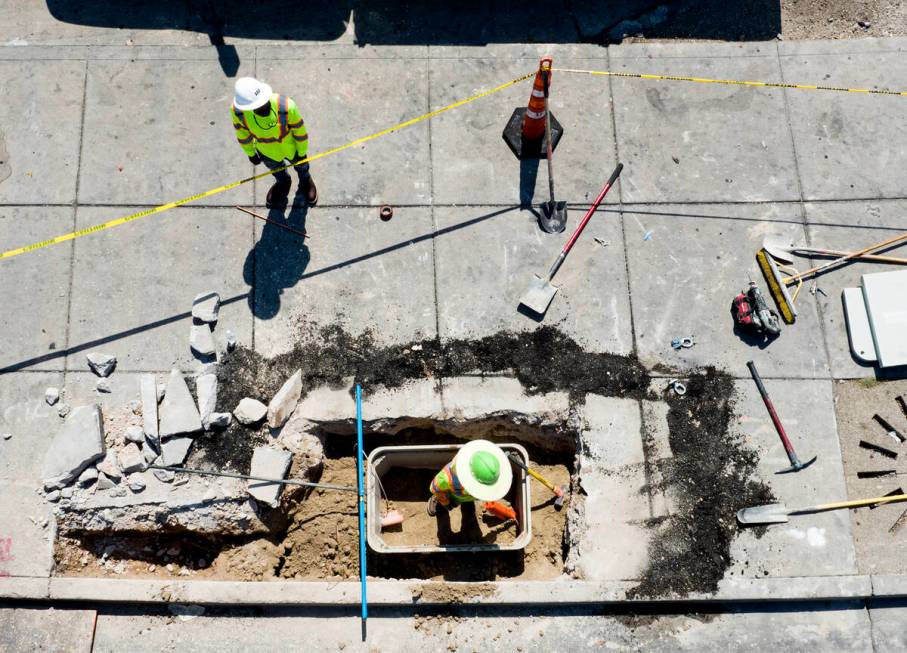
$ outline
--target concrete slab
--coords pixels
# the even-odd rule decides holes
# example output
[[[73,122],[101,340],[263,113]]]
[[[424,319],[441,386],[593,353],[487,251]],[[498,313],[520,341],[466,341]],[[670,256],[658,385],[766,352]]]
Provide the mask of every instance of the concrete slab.
[[[40,651],[50,653],[91,653],[94,636],[96,614],[95,610],[61,609],[51,608],[7,608],[0,610],[0,648],[7,651]]]
[[[485,337],[502,330],[529,331],[539,327],[536,320],[517,311],[520,299],[535,274],[545,274],[569,236],[544,234],[537,226],[535,217],[529,212],[489,207],[434,208],[439,234],[436,240],[437,272],[440,330],[442,339]],[[632,350],[632,334],[621,229],[616,212],[600,210],[593,217],[553,282],[559,289],[542,323],[556,326],[589,350],[625,354]],[[579,211],[572,211],[568,230],[574,229],[581,217]]]
[[[549,200],[546,161],[519,162],[503,141],[501,134],[514,109],[527,106],[533,82],[531,78],[510,88],[433,119],[431,127],[433,172],[435,201],[440,204],[507,204],[538,203]],[[566,130],[554,156],[557,199],[586,205],[594,199],[615,166],[609,89],[606,80],[591,81],[585,77],[554,72],[552,79],[550,105],[553,114]],[[463,48],[433,49],[431,99],[432,109],[449,104],[537,70],[540,56],[551,53],[556,67],[575,68],[595,67],[604,68],[606,51],[599,49],[594,51],[600,58],[589,60],[572,52],[535,46],[515,46],[508,50],[514,56],[476,58],[476,52]],[[589,165],[591,153],[595,153],[595,165]]]
[[[756,204],[752,205],[669,205],[625,207],[623,217],[626,230],[633,316],[640,359],[650,366],[660,363],[683,368],[713,365],[742,377],[749,377],[746,360],[756,359],[760,373],[765,377],[826,377],[828,369],[814,298],[805,292],[798,301],[799,316],[795,325],[783,327],[781,335],[766,347],[749,343],[735,333],[730,308],[734,295],[747,288],[750,277],[766,292],[766,285],[754,257],[766,235],[777,234],[796,239],[805,237],[798,207],[792,205]],[[674,337],[691,336],[696,344],[690,349],[673,350],[670,343]],[[657,274],[653,274],[652,261],[661,261]],[[652,231],[650,240],[643,240],[643,233]]]
[[[255,314],[255,349],[266,357],[290,350],[301,335],[299,323],[302,319],[311,329],[337,324],[355,335],[370,330],[378,344],[388,344],[435,337],[436,325],[431,235],[432,225],[429,211],[421,208],[400,208],[390,224],[382,222],[374,209],[354,209],[316,208],[309,212],[311,244],[301,246],[296,236],[267,224],[254,248]],[[279,210],[274,219],[283,219]],[[294,216],[289,222],[298,224]]]
[[[907,649],[907,603],[901,599],[894,601],[874,601],[870,603],[869,616],[871,621],[872,643],[872,650],[878,653],[893,653]]]
[[[37,492],[37,484],[26,481],[18,481],[10,483],[4,482],[1,503],[3,517],[0,521],[0,575],[19,576],[49,577],[53,566],[53,541],[55,525],[50,506],[41,494]]]
[[[64,360],[61,354],[67,344],[67,327],[72,247],[69,243],[18,256],[3,262],[4,281],[0,294],[6,308],[0,317],[0,322],[4,343],[0,357],[0,369],[63,369]],[[71,231],[73,227],[73,210],[68,207],[0,207],[0,240],[11,248],[26,245]],[[0,183],[0,190],[6,184]]]
[[[818,460],[804,471],[779,475],[775,472],[790,466],[783,447],[753,381],[742,380],[735,383],[737,421],[735,428],[759,455],[759,475],[771,488],[779,501],[790,508],[807,506],[844,499],[846,495],[841,454],[837,436],[830,381],[784,380],[766,380],[766,387],[801,461],[818,455]],[[793,517],[788,523],[769,526],[765,534],[758,538],[751,530],[742,530],[731,545],[732,565],[726,576],[828,576],[854,574],[857,568],[849,515],[844,510]]]
[[[82,369],[86,343],[95,343],[118,357],[118,370],[168,370],[174,365],[185,371],[195,367],[188,340],[192,300],[200,289],[216,288],[224,300],[214,338],[221,342],[226,329],[231,329],[242,343],[250,343],[252,326],[248,311],[248,292],[251,281],[243,278],[243,265],[250,255],[251,228],[249,224],[233,209],[180,208],[163,215],[144,219],[118,229],[76,241],[73,277],[70,368]],[[79,228],[96,224],[122,213],[122,208],[83,208],[78,209]],[[144,264],[123,265],[122,252],[131,252],[140,257]]]
[[[297,102],[309,132],[309,155],[325,151],[428,112],[428,67],[425,48],[406,48],[399,53],[406,58],[380,58],[359,54],[355,46],[337,48],[282,48],[277,52],[270,50],[274,59],[259,57],[257,67],[259,77],[269,83],[276,92],[285,93]],[[313,162],[310,168],[318,186],[320,204],[363,205],[408,205],[428,203],[431,198],[429,126],[424,122],[377,140]],[[266,190],[270,184],[260,182]]]
[[[235,139],[230,112],[233,80],[225,79],[216,61],[105,61],[89,63],[79,197],[79,202],[105,204],[160,204],[192,195],[250,175],[252,167]],[[205,198],[208,204],[229,205],[252,202],[252,184],[246,184],[229,192]],[[254,73],[251,61],[240,74]],[[192,115],[186,121],[177,117]],[[119,213],[126,214],[132,211],[120,209]]]
[[[697,202],[799,200],[797,173],[791,139],[785,123],[786,109],[782,91],[747,87],[615,77],[611,79],[619,155],[626,167],[621,182],[621,197],[624,202]],[[780,80],[780,70],[774,44],[688,44],[673,43],[611,46],[610,70],[621,72],[744,80]],[[607,85],[607,78],[598,77],[584,83]]]
[[[33,489],[40,487],[43,460],[53,436],[62,425],[62,420],[57,413],[57,407],[48,406],[43,398],[44,389],[50,385],[62,387],[62,373],[22,373],[0,375],[0,483],[29,485]],[[0,514],[11,514],[16,512],[15,501],[0,499]],[[67,392],[61,401],[71,400]],[[6,439],[1,434],[10,434],[12,438]]]
[[[68,203],[74,201],[81,136],[81,117],[85,69],[84,62],[58,62],[0,61],[0,78],[6,80],[4,90],[12,97],[22,98],[19,102],[7,102],[0,110],[0,122],[4,127],[0,134],[0,203]]]
[[[892,134],[899,130],[903,108],[900,97],[788,90],[790,120],[795,142],[804,200],[829,199],[903,197],[907,188],[899,172],[907,163],[907,153],[892,145]],[[905,40],[859,39],[839,48],[787,43],[779,44],[785,82],[849,87],[902,90],[907,67],[904,61]]]
[[[863,202],[811,202],[805,204],[809,242],[815,246],[850,252],[888,239],[906,231],[904,216],[907,209],[907,201],[874,200]],[[821,314],[830,361],[832,375],[836,378],[870,377],[876,374],[878,367],[858,363],[851,353],[843,307],[842,290],[848,287],[860,288],[862,274],[899,269],[903,266],[864,262],[854,262],[816,278],[818,286],[826,295],[816,295]],[[880,253],[896,257],[907,258],[907,240]],[[808,259],[798,259],[801,269],[809,268]],[[832,259],[816,259],[816,265]],[[894,369],[882,374],[898,371]]]

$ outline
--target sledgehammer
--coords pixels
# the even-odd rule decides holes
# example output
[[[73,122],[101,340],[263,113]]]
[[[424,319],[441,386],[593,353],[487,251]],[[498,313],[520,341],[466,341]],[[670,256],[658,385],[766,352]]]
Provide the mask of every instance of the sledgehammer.
[[[765,405],[768,410],[774,425],[781,439],[790,462],[791,466],[777,472],[778,474],[798,471],[807,467],[817,460],[817,455],[805,463],[801,462],[795,452],[792,444],[788,437],[759,375],[752,360],[748,361],[747,365],[753,377]]]
[[[508,455],[510,459],[530,475],[541,483],[555,494],[556,498],[554,505],[557,510],[561,509],[564,503],[566,496],[566,488],[562,487],[558,487],[524,464],[517,454],[510,452]]]

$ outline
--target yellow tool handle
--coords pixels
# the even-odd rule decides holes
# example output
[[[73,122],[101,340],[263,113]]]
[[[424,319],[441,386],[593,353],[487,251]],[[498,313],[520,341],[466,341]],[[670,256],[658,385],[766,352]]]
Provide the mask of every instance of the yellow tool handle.
[[[907,494],[898,494],[889,496],[832,503],[822,504],[802,509],[792,511],[792,513],[814,512],[832,510],[844,508],[862,507],[876,504],[880,504],[896,502],[907,500]]]
[[[811,275],[845,262],[868,253],[907,239],[907,233],[903,233],[885,241],[865,248],[819,266],[814,267],[791,277],[785,278],[782,282],[786,285],[794,281],[801,280]]]
[[[554,485],[539,474],[531,469],[527,467],[526,470],[531,476],[540,482],[544,485],[550,490],[556,494],[558,489]]]

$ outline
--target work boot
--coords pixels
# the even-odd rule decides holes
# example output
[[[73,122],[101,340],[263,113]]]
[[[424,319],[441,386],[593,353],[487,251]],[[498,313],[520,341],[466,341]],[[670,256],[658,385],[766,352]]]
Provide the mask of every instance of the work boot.
[[[429,500],[427,506],[427,514],[431,517],[436,516],[437,512],[438,503],[436,497],[432,496]]]
[[[307,205],[311,207],[316,205],[318,201],[318,194],[316,186],[310,175],[304,183],[303,181],[303,187],[305,194]]]
[[[286,206],[288,196],[291,185],[291,183],[288,179],[286,182],[277,181],[272,186],[268,192],[266,200],[266,207],[270,209],[273,208],[280,208]]]

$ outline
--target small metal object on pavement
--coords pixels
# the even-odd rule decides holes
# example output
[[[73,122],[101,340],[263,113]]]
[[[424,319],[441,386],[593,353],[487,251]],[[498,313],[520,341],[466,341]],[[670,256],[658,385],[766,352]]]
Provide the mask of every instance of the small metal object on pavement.
[[[692,336],[689,337],[679,338],[674,338],[671,343],[672,347],[678,350],[682,348],[692,348],[695,344]]]
[[[668,383],[668,387],[674,391],[677,395],[682,396],[686,394],[687,390],[686,386],[678,379],[671,379]]]
[[[379,209],[379,216],[382,221],[387,221],[391,220],[394,214],[393,206],[388,205],[382,205]]]

